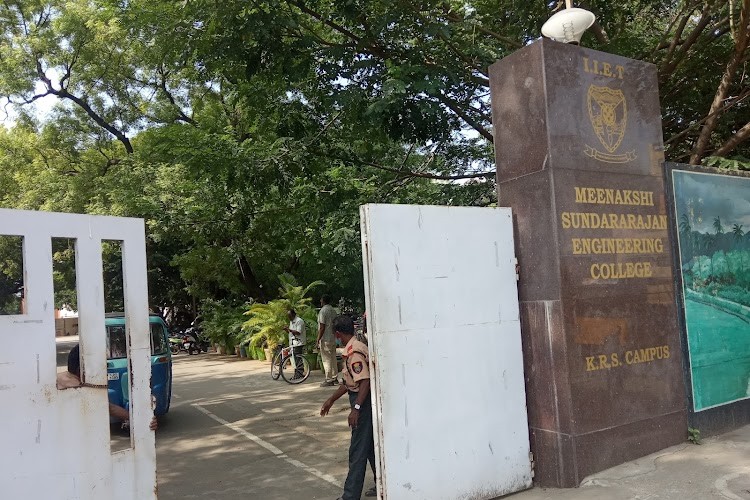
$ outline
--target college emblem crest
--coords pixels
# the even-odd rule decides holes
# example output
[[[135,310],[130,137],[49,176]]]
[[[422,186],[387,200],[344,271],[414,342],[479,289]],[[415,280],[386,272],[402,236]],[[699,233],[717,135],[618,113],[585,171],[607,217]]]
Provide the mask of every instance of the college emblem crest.
[[[636,159],[635,151],[627,152],[623,154],[615,154],[622,142],[626,131],[628,114],[626,98],[621,90],[591,85],[588,90],[587,103],[589,118],[594,131],[605,151],[600,151],[586,144],[585,154],[600,161],[611,163],[625,163]]]

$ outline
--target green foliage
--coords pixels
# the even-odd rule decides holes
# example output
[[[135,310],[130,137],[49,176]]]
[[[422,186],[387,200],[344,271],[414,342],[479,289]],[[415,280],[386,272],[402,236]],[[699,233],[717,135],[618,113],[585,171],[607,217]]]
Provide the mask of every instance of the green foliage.
[[[688,441],[692,443],[697,445],[701,445],[702,443],[700,434],[701,434],[699,429],[688,427]]]
[[[410,203],[487,206],[496,205],[488,65],[535,40],[555,4],[541,2],[432,0],[418,3],[369,0],[303,2],[296,0],[239,1],[91,0],[35,0],[0,4],[0,97],[15,114],[15,126],[0,129],[0,207],[139,217],[146,219],[150,302],[153,307],[195,314],[199,304],[261,302],[276,300],[280,274],[292,273],[302,282],[327,281],[330,295],[363,307],[359,206],[368,203]],[[728,2],[693,4],[647,0],[612,2],[597,0],[589,4],[599,23],[584,35],[583,45],[657,64],[668,160],[687,159],[705,124],[721,78],[735,47],[729,16],[739,17],[739,6],[730,14]],[[750,119],[740,66],[734,73],[706,151],[717,151],[740,132]],[[731,233],[700,235],[684,225],[687,259],[742,247]],[[747,141],[738,140],[722,158],[706,160],[728,168],[743,168],[750,151]],[[120,288],[116,262],[105,254],[105,271],[112,308]],[[62,271],[55,277],[60,300],[71,300],[71,273]],[[44,96],[57,104],[45,118],[36,117],[32,107]]]
[[[244,319],[242,315],[246,306],[225,301],[206,300],[202,305],[203,317],[202,326],[204,333],[213,344],[217,344],[224,347],[230,353],[234,351],[237,339],[241,332]]]
[[[705,164],[709,166],[729,170],[742,171],[746,171],[750,170],[750,159],[742,156],[736,156],[732,158],[727,158],[715,156],[709,156],[704,161]]]
[[[293,276],[286,274],[279,276],[282,285],[279,291],[279,299],[272,300],[267,303],[257,303],[251,304],[245,313],[249,317],[243,326],[245,334],[241,341],[255,347],[263,346],[272,349],[279,345],[286,344],[287,334],[284,329],[289,323],[287,314],[290,309],[294,309],[299,317],[306,322],[308,343],[314,344],[317,321],[316,311],[308,294],[314,289],[323,285],[323,281],[315,281],[304,287],[297,284]]]
[[[55,308],[60,309],[65,305],[69,305],[72,310],[77,310],[77,302],[75,255],[75,240],[67,239],[60,239],[54,238],[52,242],[53,274],[53,280],[55,299]],[[124,311],[122,305],[117,309],[107,309],[107,312],[118,311]]]
[[[21,296],[23,289],[23,266],[21,248],[22,250],[22,238],[14,236],[0,236],[0,314],[4,315],[9,314],[21,314]]]
[[[250,317],[243,325],[243,330],[248,332],[240,343],[247,343],[253,347],[266,347],[272,349],[279,345],[285,344],[286,332],[282,329],[288,324],[287,313],[289,309],[285,301],[280,299],[276,299],[264,304],[260,303],[252,304],[246,312]]]
[[[750,307],[750,290],[746,286],[734,285],[722,285],[715,283],[711,283],[699,290],[699,291],[745,306]],[[745,281],[750,274],[750,273],[745,273]]]
[[[750,307],[750,250],[734,250],[730,252],[717,251],[711,256],[700,255],[693,258],[691,268],[683,270],[685,286],[696,291],[715,296],[742,305]]]

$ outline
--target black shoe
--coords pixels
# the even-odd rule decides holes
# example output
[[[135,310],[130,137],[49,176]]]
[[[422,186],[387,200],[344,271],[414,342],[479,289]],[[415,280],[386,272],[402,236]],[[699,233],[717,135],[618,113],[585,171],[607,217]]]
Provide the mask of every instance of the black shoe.
[[[377,491],[376,486],[373,486],[364,493],[364,496],[367,497],[373,497],[377,496]]]

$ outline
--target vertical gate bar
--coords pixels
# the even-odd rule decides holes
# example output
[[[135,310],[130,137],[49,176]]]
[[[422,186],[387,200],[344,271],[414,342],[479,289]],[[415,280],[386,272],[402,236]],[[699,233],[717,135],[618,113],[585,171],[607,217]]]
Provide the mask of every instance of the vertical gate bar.
[[[107,384],[105,317],[102,253],[101,239],[90,232],[88,237],[84,236],[77,238],[75,243],[76,285],[78,299],[79,321],[79,329],[82,367],[84,382],[97,385],[103,385]]]
[[[131,394],[131,433],[134,449],[135,498],[143,499],[156,498],[156,492],[155,435],[149,429],[149,423],[153,416],[150,387],[151,373],[151,355],[149,321],[149,307],[147,289],[147,264],[145,246],[145,227],[142,220],[130,219],[122,243],[123,284],[130,368]]]

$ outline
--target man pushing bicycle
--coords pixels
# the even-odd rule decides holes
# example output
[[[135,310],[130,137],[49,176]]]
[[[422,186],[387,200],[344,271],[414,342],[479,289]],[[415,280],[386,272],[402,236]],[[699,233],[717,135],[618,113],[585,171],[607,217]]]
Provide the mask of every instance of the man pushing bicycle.
[[[294,359],[296,368],[295,373],[295,378],[300,378],[304,376],[303,354],[306,341],[306,326],[304,320],[298,316],[294,309],[288,310],[288,317],[290,321],[289,326],[283,329],[289,333],[289,345],[292,350],[292,354]]]

